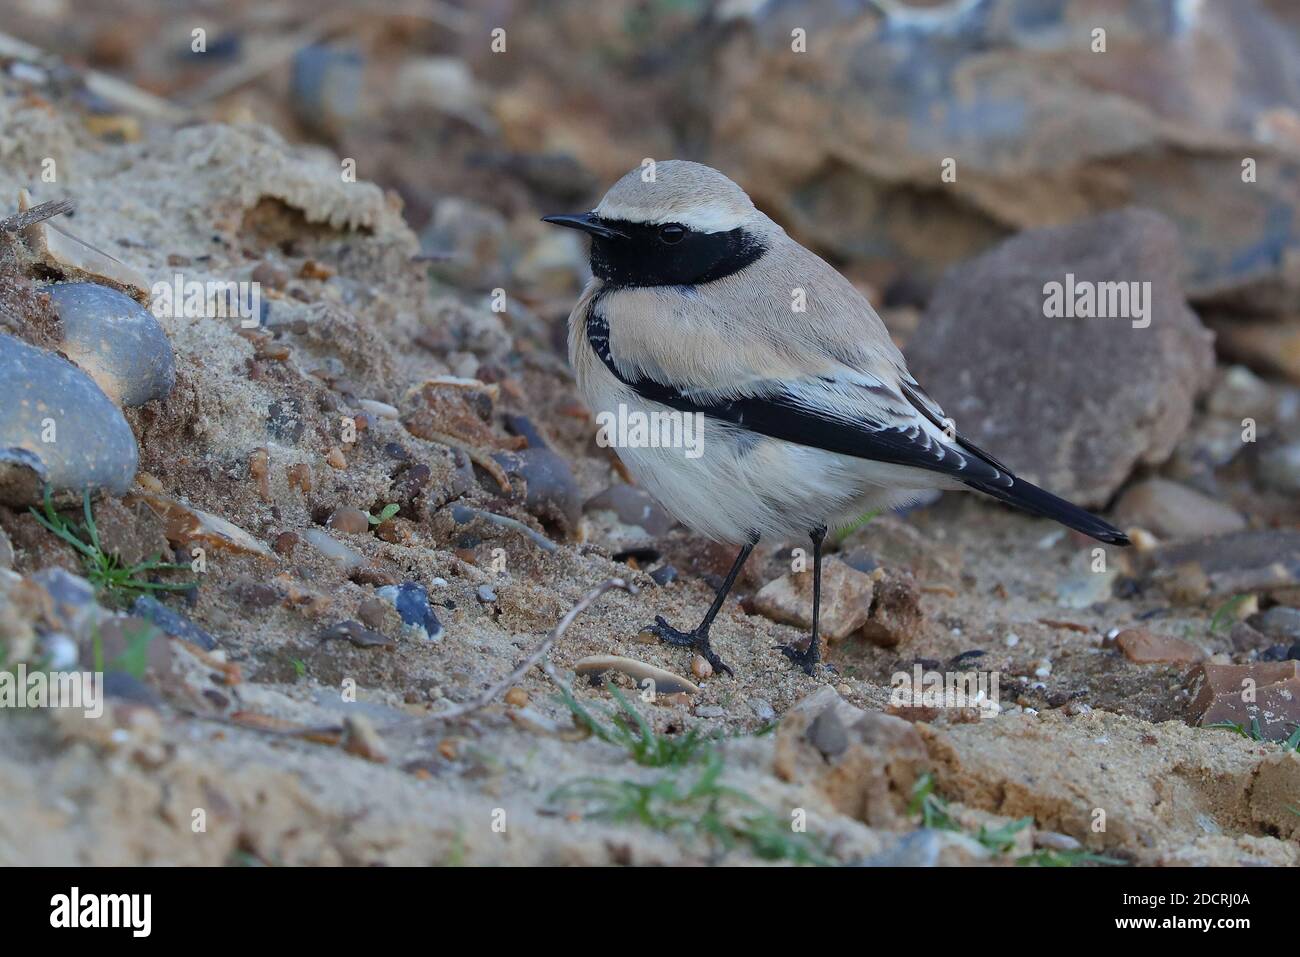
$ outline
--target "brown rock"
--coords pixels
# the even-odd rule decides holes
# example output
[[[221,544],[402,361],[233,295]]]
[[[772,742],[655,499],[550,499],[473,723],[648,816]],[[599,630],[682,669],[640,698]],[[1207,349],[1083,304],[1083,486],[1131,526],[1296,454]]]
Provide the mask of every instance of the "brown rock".
[[[1251,729],[1256,721],[1261,735],[1265,740],[1284,741],[1300,723],[1300,662],[1290,660],[1279,662],[1259,662],[1243,665],[1205,663],[1194,673],[1189,684],[1192,698],[1187,710],[1188,722],[1202,727],[1222,722],[1231,722]]]
[[[918,333],[909,344],[910,368],[966,435],[998,456],[1023,477],[1084,506],[1103,506],[1137,466],[1159,464],[1169,457],[1190,422],[1195,398],[1208,383],[1213,370],[1212,336],[1186,304],[1180,284],[1180,234],[1168,219],[1148,210],[1127,209],[1065,225],[1028,230],[948,272],[931,301]],[[1047,288],[1053,282],[1061,300],[1071,298],[1068,288],[1091,289],[1120,280],[1149,283],[1145,317],[1074,317],[1062,307],[1060,316],[1047,314]],[[1096,368],[1105,368],[1111,388],[1097,389]],[[1120,304],[1106,304],[1106,312],[1134,313]],[[1074,363],[1070,357],[1087,355],[1088,364]]]
[[[366,534],[370,528],[369,518],[366,513],[358,509],[350,507],[341,507],[333,511],[326,522],[327,526],[339,531],[351,534]]]
[[[848,566],[834,557],[823,561],[820,618],[820,633],[828,642],[839,640],[866,624],[872,604],[873,586],[871,577]],[[756,594],[753,601],[755,610],[774,621],[803,628],[811,628],[813,572],[811,568],[804,571],[792,573],[769,583]]]
[[[928,763],[925,747],[915,727],[902,719],[878,712],[864,712],[843,701],[832,689],[826,686],[789,711],[778,726],[773,768],[777,776],[786,781],[805,782],[817,789],[839,812],[852,816],[874,827],[893,827],[905,822],[911,790]]]
[[[900,569],[877,569],[871,576],[874,580],[874,598],[868,620],[862,628],[862,636],[868,641],[884,647],[895,647],[917,636],[924,628],[924,614],[920,606],[921,593],[911,573]]]
[[[1136,628],[1123,631],[1115,638],[1115,644],[1128,660],[1138,664],[1191,664],[1205,657],[1204,653],[1197,647],[1182,639],[1158,634],[1145,629]]]

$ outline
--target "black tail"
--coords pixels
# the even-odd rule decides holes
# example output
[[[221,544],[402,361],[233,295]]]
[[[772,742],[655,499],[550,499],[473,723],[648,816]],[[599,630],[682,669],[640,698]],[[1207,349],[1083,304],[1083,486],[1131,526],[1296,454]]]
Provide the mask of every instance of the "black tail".
[[[971,487],[1003,502],[1037,515],[1051,519],[1104,543],[1126,546],[1131,542],[1123,532],[1089,512],[1030,483],[1014,477],[1010,487],[972,482],[966,483]]]

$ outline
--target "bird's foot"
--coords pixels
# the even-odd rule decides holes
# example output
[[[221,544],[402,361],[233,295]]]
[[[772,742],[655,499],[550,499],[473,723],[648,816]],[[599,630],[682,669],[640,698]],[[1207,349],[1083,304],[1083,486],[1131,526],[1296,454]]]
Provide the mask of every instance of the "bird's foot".
[[[647,630],[666,643],[677,646],[690,648],[706,659],[716,672],[724,672],[730,676],[734,676],[733,672],[712,649],[709,641],[707,629],[688,632],[683,632],[674,628],[661,616],[656,616],[654,625],[648,627]]]
[[[819,660],[818,648],[816,641],[810,641],[807,647],[799,651],[794,645],[784,644],[776,646],[784,655],[801,668],[807,675],[812,676]]]

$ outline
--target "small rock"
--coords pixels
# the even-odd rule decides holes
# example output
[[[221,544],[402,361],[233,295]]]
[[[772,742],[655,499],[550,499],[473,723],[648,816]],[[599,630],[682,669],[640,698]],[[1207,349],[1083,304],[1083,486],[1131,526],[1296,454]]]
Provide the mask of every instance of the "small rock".
[[[836,758],[848,748],[848,736],[833,707],[828,707],[813,720],[806,733],[807,738],[825,758]]]
[[[326,521],[327,526],[336,530],[349,534],[367,534],[370,529],[370,523],[367,514],[362,510],[350,507],[341,507],[334,510]]]
[[[394,644],[392,640],[381,634],[366,628],[360,622],[353,620],[346,620],[327,627],[317,634],[317,639],[322,642],[340,639],[346,640],[359,647],[375,647],[386,646]]]
[[[0,569],[10,569],[13,567],[14,553],[12,544],[8,536],[3,529],[0,529]]]
[[[1248,624],[1274,641],[1289,642],[1300,640],[1300,608],[1294,608],[1278,605],[1248,619]]]
[[[708,719],[718,719],[726,716],[726,709],[719,706],[713,705],[701,705],[694,709],[693,714],[697,717]]]
[[[1300,723],[1300,661],[1256,662],[1244,665],[1203,663],[1193,675],[1188,685],[1191,696],[1187,711],[1188,723],[1202,726],[1231,721],[1248,729],[1257,720],[1262,738],[1272,741],[1285,740]],[[1252,701],[1243,693],[1246,688],[1254,688]]]
[[[86,373],[69,362],[8,335],[0,334],[0,396],[4,397],[4,412],[0,417],[0,503],[16,506],[39,505],[44,485],[48,481],[59,501],[79,500],[84,489],[120,495],[129,491],[139,463],[135,438],[121,411]]]
[[[378,598],[366,598],[360,602],[357,608],[357,618],[365,627],[374,631],[381,631],[391,608],[390,604]]]
[[[1300,494],[1300,442],[1291,442],[1264,450],[1260,456],[1257,467],[1260,482],[1278,491],[1289,494]]]
[[[359,568],[367,562],[364,556],[335,539],[326,530],[319,528],[309,528],[302,531],[302,537],[322,554],[349,570]]]
[[[870,577],[849,567],[835,558],[823,560],[820,617],[820,634],[828,642],[840,640],[867,623],[872,603],[873,583]],[[753,598],[754,610],[774,621],[803,628],[811,628],[813,572],[809,570],[788,574],[765,585]]]
[[[119,291],[98,284],[79,282],[44,287],[61,322],[63,338],[59,349],[90,376],[111,399],[120,406],[134,407],[168,396],[175,384],[174,355],[167,336],[156,318],[135,300]]]
[[[676,580],[678,576],[678,571],[672,564],[666,564],[655,569],[650,572],[650,576],[659,586],[664,587],[670,584]]]
[[[1033,835],[1034,847],[1063,852],[1077,851],[1082,848],[1082,844],[1076,839],[1068,835],[1054,831],[1036,830]]]
[[[131,614],[150,621],[168,636],[181,639],[197,646],[206,651],[212,651],[218,644],[214,637],[183,614],[164,605],[152,596],[142,595],[136,599],[131,608]]]
[[[427,590],[419,583],[407,581],[395,586],[388,586],[378,589],[376,594],[392,603],[405,625],[413,630],[424,640],[436,642],[441,640],[444,630],[430,603]]]
[[[713,669],[711,664],[701,656],[697,655],[692,658],[691,665],[691,669],[695,678],[701,680],[708,678],[713,674]]]
[[[1246,652],[1267,648],[1271,642],[1268,636],[1260,632],[1246,622],[1235,622],[1229,634],[1229,639],[1234,650],[1238,652]]]
[[[1128,660],[1138,664],[1191,664],[1205,657],[1201,650],[1183,639],[1157,634],[1148,630],[1135,628],[1125,630],[1115,637],[1115,644]]]
[[[1151,478],[1134,485],[1124,492],[1115,507],[1115,513],[1122,527],[1139,526],[1166,540],[1188,539],[1234,532],[1245,528],[1245,521],[1234,509],[1184,485],[1161,478]]]
[[[750,709],[756,717],[765,722],[769,722],[775,720],[776,716],[776,712],[770,703],[763,699],[753,698],[748,701],[748,705]]]
[[[301,400],[295,397],[274,400],[269,404],[266,422],[268,433],[279,442],[295,446],[304,434],[305,422]]]
[[[496,602],[498,597],[495,591],[491,586],[486,585],[482,585],[477,588],[476,595],[479,601],[485,604]]]
[[[641,488],[624,483],[620,483],[611,486],[587,500],[583,505],[583,511],[588,512],[611,511],[622,524],[639,527],[652,537],[662,536],[672,529],[676,523],[668,513],[654,501],[652,497]]]
[[[301,538],[297,533],[290,531],[286,531],[279,534],[272,545],[273,550],[275,553],[284,557],[292,557],[296,546],[301,542]]]
[[[874,598],[868,620],[862,629],[862,636],[869,642],[884,647],[897,647],[921,634],[924,628],[925,617],[920,605],[920,591],[912,574],[906,570],[881,568],[872,573]]]
[[[783,781],[807,783],[817,788],[836,810],[875,827],[891,828],[902,824],[908,819],[907,803],[917,780],[927,765],[927,750],[915,727],[903,719],[875,711],[865,712],[843,701],[832,687],[825,686],[786,712],[777,729],[772,769]]]
[[[377,763],[384,763],[388,761],[388,754],[380,735],[367,718],[358,714],[349,714],[344,719],[344,734],[342,745],[343,751]]]
[[[513,687],[505,693],[504,699],[507,704],[513,707],[525,707],[529,701],[529,697],[527,693],[524,689],[517,687]]]
[[[1193,570],[1203,576],[1207,592],[1218,597],[1253,592],[1271,592],[1300,587],[1300,532],[1286,529],[1263,529],[1245,531],[1164,547],[1156,552],[1150,575],[1153,582],[1167,588],[1170,581]]]
[[[506,468],[507,476],[520,476],[525,482],[525,507],[541,520],[556,525],[567,537],[576,530],[581,517],[581,492],[568,461],[550,449],[533,447],[514,453],[512,462],[509,454],[502,453],[497,456],[499,463],[511,462]]]

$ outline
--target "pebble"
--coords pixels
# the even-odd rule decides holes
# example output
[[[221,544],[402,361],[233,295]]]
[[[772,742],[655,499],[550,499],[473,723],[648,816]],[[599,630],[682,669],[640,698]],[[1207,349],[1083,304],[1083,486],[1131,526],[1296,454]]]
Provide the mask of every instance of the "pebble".
[[[305,428],[305,422],[301,400],[295,397],[274,400],[269,404],[266,422],[268,433],[279,442],[296,445],[303,435]]]
[[[366,598],[359,603],[357,610],[357,617],[367,628],[377,631],[381,630],[390,607],[389,603],[376,598]]]
[[[44,483],[49,482],[58,498],[65,501],[79,498],[83,489],[121,495],[129,490],[138,466],[138,451],[135,438],[121,411],[86,373],[66,360],[7,335],[0,334],[0,394],[3,398],[4,412],[0,417],[0,503],[16,506],[40,504]]]
[[[1300,609],[1284,606],[1276,606],[1251,617],[1248,621],[1249,625],[1275,641],[1290,642],[1300,640]]]
[[[820,617],[820,632],[824,640],[830,642],[841,640],[867,623],[872,602],[873,584],[871,577],[832,557],[823,563]],[[812,616],[812,570],[808,570],[784,575],[768,583],[754,596],[753,603],[755,611],[774,621],[802,628],[810,628]]]
[[[117,290],[94,283],[81,282],[51,285],[45,288],[61,321],[63,338],[59,349],[92,378],[110,399],[123,407],[137,407],[151,400],[167,398],[174,386],[176,377],[173,350],[165,332],[154,315],[132,298]]]
[[[286,557],[291,557],[297,545],[301,542],[301,538],[297,533],[290,531],[286,531],[279,534],[272,545],[273,550],[279,555]]]
[[[347,468],[347,460],[343,452],[337,447],[333,447],[326,453],[326,462],[333,468],[337,470],[342,470]]]
[[[713,667],[704,657],[697,655],[692,658],[691,665],[692,674],[697,679],[701,680],[710,677],[713,673]]]
[[[367,514],[359,509],[348,507],[341,507],[334,510],[326,521],[327,526],[341,532],[352,534],[367,534],[370,529],[370,523]]]
[[[1115,644],[1127,659],[1138,664],[1191,664],[1205,657],[1201,650],[1189,642],[1179,638],[1161,635],[1147,630],[1134,628],[1120,632],[1115,639]]]
[[[1170,540],[1188,539],[1234,532],[1245,528],[1245,521],[1234,509],[1194,489],[1163,478],[1151,478],[1133,485],[1124,492],[1115,506],[1115,513],[1122,527],[1137,526],[1146,529],[1160,538]]]
[[[393,604],[405,625],[417,632],[419,637],[432,642],[440,641],[444,633],[444,629],[430,604],[427,590],[419,583],[407,581],[397,585],[384,587],[377,590],[376,594]]]
[[[753,698],[748,701],[749,707],[756,717],[765,722],[775,720],[776,713],[773,707],[768,701],[758,698]]]
[[[1278,491],[1288,494],[1300,494],[1300,441],[1269,448],[1262,452],[1257,466],[1259,479],[1264,484]]]
[[[14,553],[12,544],[8,536],[3,529],[0,529],[0,569],[10,569],[13,567]]]
[[[395,644],[392,640],[381,634],[365,627],[358,621],[349,619],[327,627],[317,634],[317,639],[322,642],[340,639],[346,640],[359,647],[374,647],[385,646]]]
[[[134,616],[148,620],[169,636],[181,639],[197,646],[206,651],[211,651],[217,647],[217,642],[214,637],[183,614],[164,605],[152,596],[142,595],[137,598],[130,609]]]
[[[725,709],[719,706],[709,705],[704,705],[696,707],[693,712],[695,716],[708,719],[715,719],[724,717],[726,713]]]
[[[514,707],[523,707],[527,705],[529,701],[528,693],[523,689],[518,687],[513,687],[506,692],[504,699],[506,703]]]
[[[366,562],[365,558],[354,550],[333,538],[328,532],[320,528],[309,528],[302,531],[302,537],[322,554],[348,569],[358,568]]]
[[[611,511],[623,525],[640,527],[649,535],[657,537],[665,534],[673,528],[676,523],[667,512],[658,505],[644,489],[624,483],[612,485],[588,499],[582,506],[585,512]]]
[[[666,564],[655,569],[649,573],[651,578],[661,587],[665,587],[675,581],[679,574],[674,565]]]
[[[483,603],[492,603],[496,601],[498,596],[493,588],[487,585],[480,585],[476,592],[478,600]]]

